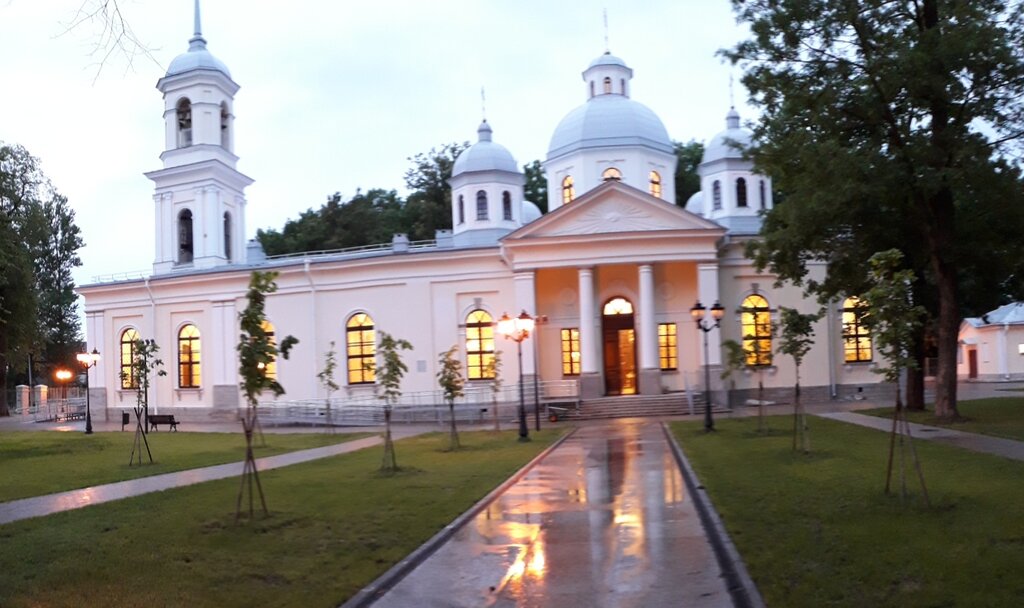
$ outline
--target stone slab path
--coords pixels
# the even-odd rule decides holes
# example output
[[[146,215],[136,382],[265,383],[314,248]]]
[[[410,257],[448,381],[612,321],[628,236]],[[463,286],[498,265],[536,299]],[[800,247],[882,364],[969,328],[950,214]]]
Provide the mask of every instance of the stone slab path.
[[[373,604],[375,608],[416,606],[420,608],[497,607],[658,607],[662,606],[721,607],[733,605],[721,572],[658,421],[631,419],[583,426],[476,516],[428,558]]]
[[[0,525],[20,520],[122,499],[154,492],[242,475],[244,462],[230,463],[158,475],[29,498],[0,503]],[[379,437],[369,437],[317,448],[296,451],[257,459],[258,470],[263,471],[311,461],[351,452],[380,444],[383,440]],[[407,437],[421,433],[422,429],[399,429],[394,432],[395,439]]]
[[[914,438],[950,445],[973,451],[992,454],[1024,462],[1024,442],[1020,441],[955,430],[942,427],[924,425],[911,422],[910,427]],[[851,412],[837,412],[816,414],[821,417],[840,421],[888,432],[892,431],[892,419],[873,416]]]

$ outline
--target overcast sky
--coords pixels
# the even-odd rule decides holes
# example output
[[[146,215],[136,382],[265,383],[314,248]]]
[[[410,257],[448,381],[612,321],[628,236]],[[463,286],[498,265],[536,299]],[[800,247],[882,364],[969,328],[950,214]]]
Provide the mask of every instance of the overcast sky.
[[[562,117],[586,99],[581,71],[605,49],[602,9],[607,7],[610,50],[634,69],[631,96],[656,111],[674,140],[707,140],[722,129],[729,104],[729,78],[740,73],[715,55],[717,50],[735,44],[745,33],[735,22],[728,0],[607,0],[603,2],[528,0],[326,2],[322,0],[203,0],[203,32],[211,52],[227,65],[240,88],[234,105],[238,169],[256,180],[247,190],[247,237],[260,228],[277,227],[337,191],[347,198],[358,188],[402,188],[409,157],[446,142],[472,140],[481,117],[480,87],[486,87],[486,111],[496,141],[508,147],[520,165],[545,156],[551,134]],[[151,269],[154,251],[152,184],[142,172],[158,169],[163,148],[163,103],[155,85],[174,56],[186,51],[192,31],[193,0],[121,0],[123,12],[138,38],[152,48],[152,58],[138,57],[130,68],[123,56],[114,56],[97,76],[97,57],[88,54],[99,32],[88,24],[63,35],[82,0],[0,0],[0,141],[22,144],[42,161],[42,168],[73,206],[86,243],[75,281],[88,284],[97,275]],[[736,104],[745,120],[753,117],[737,84]]]

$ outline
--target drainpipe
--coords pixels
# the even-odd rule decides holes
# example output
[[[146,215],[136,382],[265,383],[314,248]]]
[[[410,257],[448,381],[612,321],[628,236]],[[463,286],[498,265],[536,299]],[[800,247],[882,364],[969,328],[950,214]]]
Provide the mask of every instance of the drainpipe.
[[[311,303],[311,317],[313,329],[313,352],[312,363],[314,378],[319,372],[317,365],[317,358],[320,352],[317,342],[317,337],[318,333],[316,330],[317,317],[316,290],[315,284],[312,278],[310,269],[311,265],[309,258],[304,259],[304,272],[308,280]],[[319,389],[314,388],[314,398]]]
[[[999,342],[999,361],[1002,374],[1005,381],[1010,379],[1008,360],[1008,337],[1009,323],[1004,321]]]
[[[149,277],[144,277],[144,284],[148,294],[150,302],[152,331],[151,339],[155,340],[156,336],[156,315],[155,300],[150,285],[150,281]],[[159,399],[154,399],[153,412],[155,414],[159,414],[158,405]],[[109,412],[108,409],[105,419],[109,421]],[[152,377],[150,381],[152,387],[155,384]]]
[[[835,340],[834,332],[836,323],[835,314],[835,308],[836,302],[834,301],[828,303],[827,312],[827,341],[828,365],[830,396],[833,400],[837,398],[836,373]]]

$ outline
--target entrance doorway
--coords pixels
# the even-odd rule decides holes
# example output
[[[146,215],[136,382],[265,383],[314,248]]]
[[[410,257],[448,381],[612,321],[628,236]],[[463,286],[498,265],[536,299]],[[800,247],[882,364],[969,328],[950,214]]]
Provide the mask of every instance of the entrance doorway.
[[[606,395],[628,395],[637,393],[637,383],[634,314],[632,304],[624,298],[619,297],[608,301],[603,307],[602,318],[603,354]]]
[[[971,379],[976,379],[978,376],[978,367],[977,350],[972,348],[968,350],[968,366],[969,370],[968,377]]]

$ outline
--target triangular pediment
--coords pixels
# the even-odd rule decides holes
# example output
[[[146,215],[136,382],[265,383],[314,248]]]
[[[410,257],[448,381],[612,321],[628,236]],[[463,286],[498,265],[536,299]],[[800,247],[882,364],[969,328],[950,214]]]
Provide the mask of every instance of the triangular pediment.
[[[542,237],[574,236],[615,233],[677,231],[681,230],[725,232],[723,227],[674,205],[620,182],[607,182],[588,192],[572,203],[556,210],[506,236],[504,241]]]

